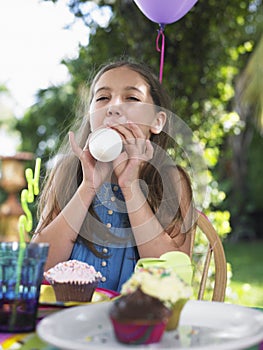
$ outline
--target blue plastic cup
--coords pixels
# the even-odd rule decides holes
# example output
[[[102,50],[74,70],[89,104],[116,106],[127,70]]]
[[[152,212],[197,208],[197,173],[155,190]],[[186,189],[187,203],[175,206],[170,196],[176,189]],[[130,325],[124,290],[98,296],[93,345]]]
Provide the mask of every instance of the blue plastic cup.
[[[27,243],[21,244],[18,242],[1,242],[0,245],[0,332],[27,332],[35,330],[37,318],[38,304],[41,284],[43,279],[44,266],[48,255],[49,244],[45,243]]]

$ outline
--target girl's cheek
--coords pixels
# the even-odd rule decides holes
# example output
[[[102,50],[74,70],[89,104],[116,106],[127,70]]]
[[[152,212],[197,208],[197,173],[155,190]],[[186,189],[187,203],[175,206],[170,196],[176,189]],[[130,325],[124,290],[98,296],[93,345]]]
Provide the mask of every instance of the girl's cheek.
[[[91,130],[93,131],[100,127],[104,125],[104,118],[105,118],[103,114],[99,112],[95,112],[90,114],[90,122]]]
[[[100,123],[96,122],[94,123],[90,123],[91,127],[91,130],[92,132],[96,130],[102,126],[103,126],[103,123]]]

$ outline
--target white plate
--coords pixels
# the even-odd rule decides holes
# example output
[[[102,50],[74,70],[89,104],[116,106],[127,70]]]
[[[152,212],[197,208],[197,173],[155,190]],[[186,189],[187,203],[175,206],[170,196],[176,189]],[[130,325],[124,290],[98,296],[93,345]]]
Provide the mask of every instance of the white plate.
[[[103,348],[109,350],[124,349],[128,350],[155,349],[177,349],[184,350],[188,349],[203,350],[225,350],[244,349],[255,344],[260,342],[263,338],[263,312],[241,306],[216,302],[198,301],[187,301],[181,315],[179,327],[176,331],[165,332],[163,337],[160,343],[142,346],[125,345],[118,342],[115,338],[112,326],[108,316],[108,312],[112,302],[107,302],[74,307],[60,311],[45,318],[40,322],[37,328],[38,335],[46,342],[61,349],[74,350],[95,350]]]

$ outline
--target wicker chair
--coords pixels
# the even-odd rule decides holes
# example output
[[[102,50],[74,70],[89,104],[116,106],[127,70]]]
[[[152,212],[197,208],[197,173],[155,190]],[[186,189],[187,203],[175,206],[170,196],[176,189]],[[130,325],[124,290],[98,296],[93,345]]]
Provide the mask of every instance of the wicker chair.
[[[214,260],[214,266],[215,270],[214,275],[214,283],[212,297],[212,301],[218,301],[223,302],[225,298],[225,294],[227,281],[227,265],[223,246],[221,240],[212,224],[204,214],[198,212],[197,226],[201,232],[206,236],[207,244],[208,245],[207,250],[205,254],[205,260],[203,266],[201,277],[201,281],[199,287],[197,299],[200,300],[204,299],[205,292],[208,278],[209,269],[211,264],[212,255]],[[192,254],[193,254],[195,239],[196,234],[192,234],[191,249]]]

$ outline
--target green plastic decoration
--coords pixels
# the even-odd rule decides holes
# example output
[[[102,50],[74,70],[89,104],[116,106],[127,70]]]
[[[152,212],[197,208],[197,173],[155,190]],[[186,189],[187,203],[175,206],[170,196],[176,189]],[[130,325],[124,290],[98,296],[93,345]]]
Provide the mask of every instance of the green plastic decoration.
[[[25,232],[31,232],[33,225],[32,213],[28,207],[28,203],[33,203],[35,196],[39,194],[39,180],[40,174],[41,160],[42,159],[38,158],[36,159],[34,177],[33,174],[32,169],[28,168],[25,170],[25,174],[28,185],[28,189],[23,189],[21,193],[21,202],[22,208],[25,214],[22,214],[19,218],[18,224],[19,230],[19,242],[20,244],[18,260],[17,269],[16,294],[18,294],[19,290],[23,260],[26,247],[25,236]]]

